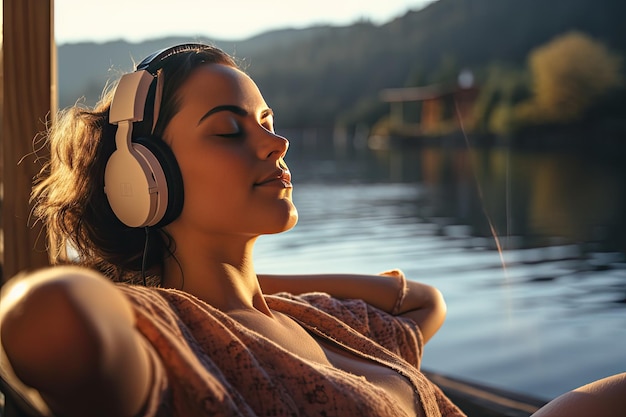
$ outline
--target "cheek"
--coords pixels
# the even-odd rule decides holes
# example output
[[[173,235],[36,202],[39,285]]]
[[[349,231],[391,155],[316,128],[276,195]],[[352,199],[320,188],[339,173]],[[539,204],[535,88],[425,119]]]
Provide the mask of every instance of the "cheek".
[[[206,231],[218,229],[227,224],[229,217],[233,216],[235,210],[239,204],[236,204],[232,188],[219,179],[215,176],[210,178],[194,177],[185,183],[185,199],[180,217],[179,218],[182,222],[197,230],[202,230]]]
[[[185,195],[183,209],[183,214],[205,217],[219,217],[223,218],[223,214],[230,212],[243,204],[245,196],[250,187],[249,181],[245,176],[245,162],[240,158],[229,158],[213,155],[209,158],[205,157],[187,158],[185,164],[181,166]]]

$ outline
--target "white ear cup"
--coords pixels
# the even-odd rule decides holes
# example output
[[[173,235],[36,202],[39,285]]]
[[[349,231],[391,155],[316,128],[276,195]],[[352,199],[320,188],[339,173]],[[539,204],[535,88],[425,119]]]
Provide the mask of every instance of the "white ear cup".
[[[130,152],[118,149],[110,156],[105,169],[105,192],[110,205],[117,218],[129,227],[135,227],[154,226],[163,216],[167,208],[168,200],[167,185],[165,175],[157,158],[144,145],[133,143]]]

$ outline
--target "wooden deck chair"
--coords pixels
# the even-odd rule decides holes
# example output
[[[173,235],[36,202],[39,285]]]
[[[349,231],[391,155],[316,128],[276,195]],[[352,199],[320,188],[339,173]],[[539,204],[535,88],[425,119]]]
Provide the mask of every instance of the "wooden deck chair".
[[[35,407],[29,399],[24,397],[10,386],[4,379],[0,378],[0,396],[3,397],[3,402],[0,408],[0,417],[39,417],[50,416],[52,415],[43,413]]]
[[[21,382],[15,375],[0,342],[0,392],[4,397],[4,405],[0,410],[0,417],[53,417],[52,413],[49,409],[38,391],[28,387]]]

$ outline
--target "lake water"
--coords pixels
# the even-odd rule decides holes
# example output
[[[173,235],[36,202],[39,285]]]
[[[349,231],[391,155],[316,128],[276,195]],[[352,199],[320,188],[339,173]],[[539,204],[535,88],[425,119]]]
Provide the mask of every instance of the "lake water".
[[[437,335],[426,345],[423,368],[548,399],[592,380],[626,370],[626,274],[624,210],[626,175],[618,165],[572,155],[509,152],[505,150],[482,152],[459,149],[431,149],[375,152],[341,148],[330,155],[299,137],[287,158],[295,180],[294,198],[300,214],[299,224],[290,232],[260,238],[255,251],[258,272],[290,273],[331,272],[375,273],[391,268],[402,268],[409,278],[436,286],[443,292],[448,304],[448,319]]]

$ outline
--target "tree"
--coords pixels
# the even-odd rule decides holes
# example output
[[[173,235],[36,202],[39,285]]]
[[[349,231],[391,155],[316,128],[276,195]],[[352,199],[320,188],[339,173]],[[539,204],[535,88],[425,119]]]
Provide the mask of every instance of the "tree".
[[[528,100],[530,95],[527,71],[523,70],[500,63],[493,63],[486,69],[486,73],[482,78],[480,93],[474,107],[474,116],[476,121],[475,128],[477,132],[490,132],[498,134],[507,134],[513,132],[517,126],[517,115],[516,108],[522,102]]]
[[[532,111],[528,108],[523,112],[539,121],[554,122],[568,122],[580,117],[584,112],[607,92],[621,84],[621,58],[610,51],[601,43],[580,32],[569,32],[532,51],[529,56],[529,64],[532,75],[534,96],[532,103]]]

